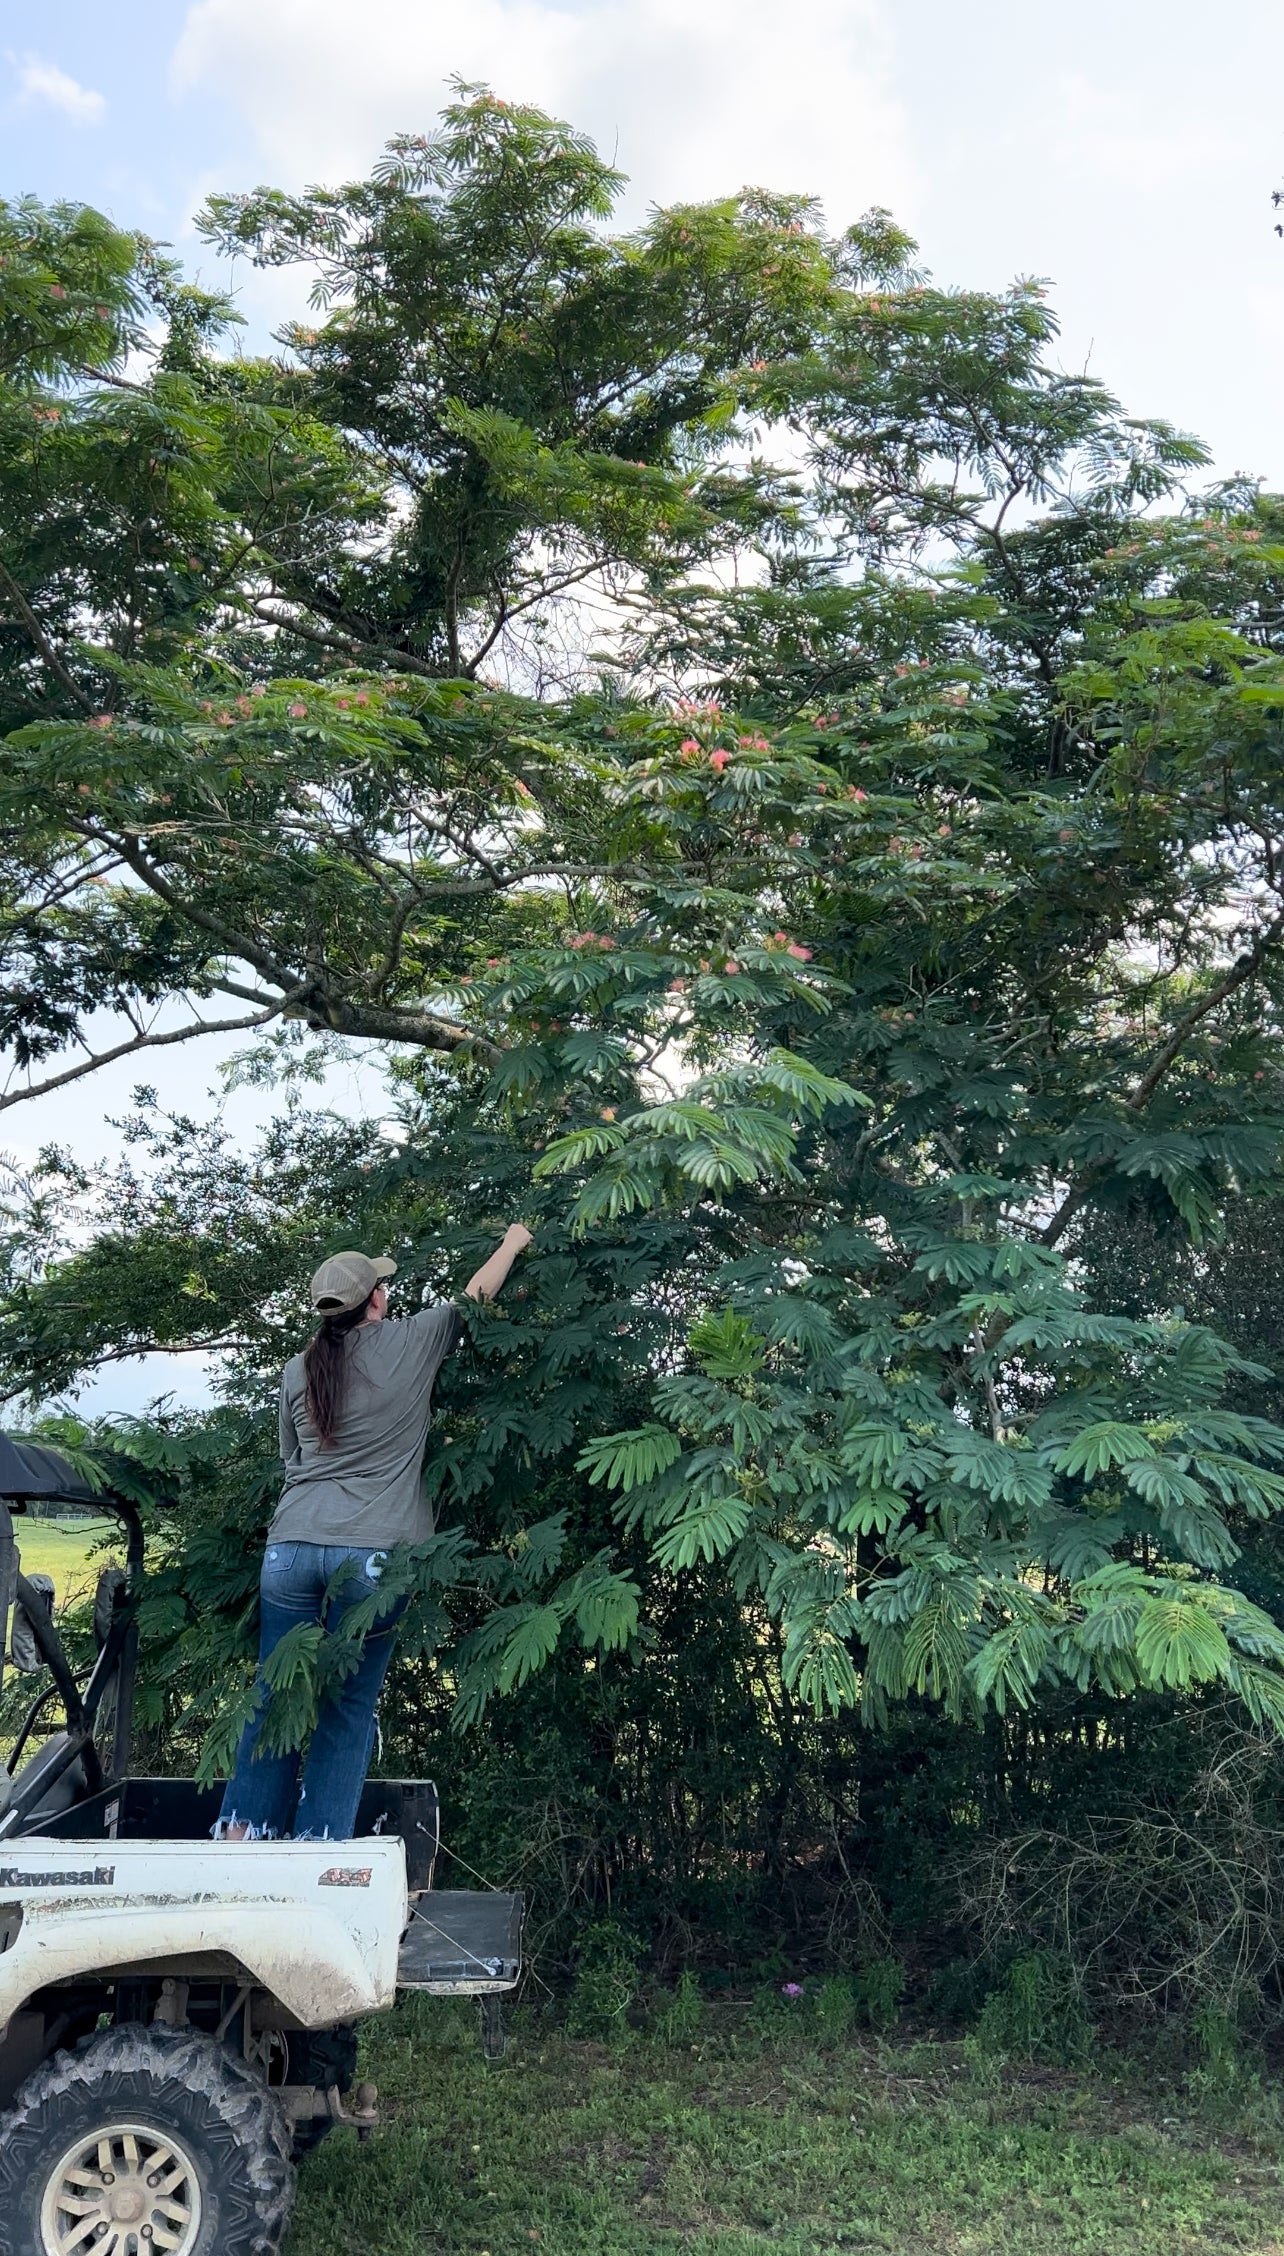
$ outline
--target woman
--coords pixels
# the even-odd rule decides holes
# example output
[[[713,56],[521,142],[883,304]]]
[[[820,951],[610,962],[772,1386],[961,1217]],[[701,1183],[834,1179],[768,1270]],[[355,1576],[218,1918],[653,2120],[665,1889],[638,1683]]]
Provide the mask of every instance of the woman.
[[[318,1622],[333,1634],[350,1610],[376,1593],[386,1555],[393,1546],[420,1543],[432,1534],[432,1514],[420,1487],[435,1376],[460,1335],[460,1320],[452,1303],[435,1303],[400,1321],[387,1321],[387,1283],[397,1264],[348,1251],[324,1261],[312,1279],[311,1298],[322,1322],[306,1350],[286,1364],[280,1395],[280,1447],[286,1476],[270,1528],[261,1577],[260,1667],[290,1630]],[[215,1837],[351,1838],[373,1745],[377,1704],[406,1597],[392,1600],[366,1635],[354,1669],[323,1697],[300,1780],[301,1751],[256,1752],[268,1698],[261,1675],[259,1706],[243,1734]],[[463,1290],[473,1300],[494,1298],[532,1233],[515,1224]]]

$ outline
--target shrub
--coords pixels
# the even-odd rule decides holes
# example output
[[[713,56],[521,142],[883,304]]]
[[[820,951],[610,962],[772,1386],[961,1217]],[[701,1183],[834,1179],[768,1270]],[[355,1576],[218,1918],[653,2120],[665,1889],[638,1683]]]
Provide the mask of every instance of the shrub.
[[[906,1988],[906,1969],[899,1958],[889,1956],[875,1959],[859,1970],[854,1979],[855,2002],[866,2024],[874,2031],[886,2031],[895,2026],[899,2018],[901,2001]]]
[[[1082,2059],[1089,2048],[1092,2034],[1073,1971],[1066,1961],[1041,1952],[1025,1952],[1012,1960],[1000,1985],[991,1992],[981,2010],[974,2039],[968,2041],[983,2056],[1016,2056],[1030,2060],[1043,2059],[1066,2065]]]
[[[814,1995],[813,2006],[814,2024],[822,2042],[838,2043],[848,2037],[856,2020],[859,2004],[856,1981],[850,1976],[839,1975],[826,1978]]]
[[[662,2043],[671,2047],[691,2044],[699,2034],[703,2022],[704,2008],[699,1983],[694,1973],[688,1969],[682,1971],[675,1986],[655,2012],[653,2018],[656,2033]]]
[[[644,1948],[637,1936],[614,1920],[596,1922],[584,1931],[579,1945],[575,1975],[567,2003],[566,2026],[569,2035],[619,2045],[627,2042],[630,2033],[628,2017],[638,1995],[638,1967]]]

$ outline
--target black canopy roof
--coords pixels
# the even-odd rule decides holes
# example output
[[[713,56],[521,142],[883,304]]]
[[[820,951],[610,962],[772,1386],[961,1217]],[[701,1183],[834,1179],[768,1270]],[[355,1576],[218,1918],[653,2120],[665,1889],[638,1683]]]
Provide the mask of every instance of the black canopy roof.
[[[102,1492],[95,1489],[74,1470],[70,1462],[57,1450],[46,1445],[16,1440],[0,1433],[0,1499],[23,1500],[38,1498],[97,1504],[101,1510],[104,1500]]]

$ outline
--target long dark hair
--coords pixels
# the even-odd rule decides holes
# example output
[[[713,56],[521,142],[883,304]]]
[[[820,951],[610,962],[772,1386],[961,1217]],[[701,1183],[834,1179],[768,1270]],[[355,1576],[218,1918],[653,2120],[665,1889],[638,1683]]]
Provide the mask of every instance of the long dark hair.
[[[349,1373],[348,1336],[365,1320],[373,1294],[354,1308],[324,1317],[304,1352],[305,1408],[323,1449],[333,1446],[345,1406]]]

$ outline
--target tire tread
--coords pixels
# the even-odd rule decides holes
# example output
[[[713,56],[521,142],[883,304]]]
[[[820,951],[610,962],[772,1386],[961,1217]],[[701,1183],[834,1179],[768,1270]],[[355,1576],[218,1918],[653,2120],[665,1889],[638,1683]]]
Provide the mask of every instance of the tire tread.
[[[31,2073],[0,2120],[0,2221],[11,2215],[25,2165],[50,2109],[77,2096],[127,2107],[138,2100],[136,2078],[153,2082],[160,2101],[168,2084],[203,2101],[241,2153],[251,2197],[239,2216],[220,2230],[217,2256],[275,2256],[290,2222],[294,2192],[290,2131],[278,2102],[253,2070],[213,2040],[196,2032],[125,2024],[86,2036],[74,2049],[58,2052]],[[0,2256],[8,2256],[10,2244],[6,2223],[0,2222]]]

